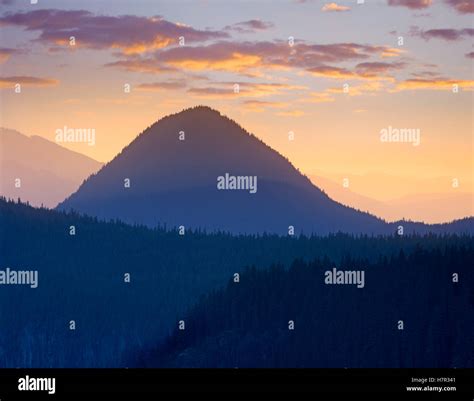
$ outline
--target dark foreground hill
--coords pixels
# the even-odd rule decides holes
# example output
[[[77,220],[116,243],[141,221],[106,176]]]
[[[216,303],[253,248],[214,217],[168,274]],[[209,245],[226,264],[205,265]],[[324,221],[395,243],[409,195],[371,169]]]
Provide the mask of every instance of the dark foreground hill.
[[[286,235],[291,225],[296,232],[323,234],[338,232],[376,234],[394,233],[398,224],[388,224],[372,215],[342,205],[329,198],[325,193],[315,186],[286,159],[233,121],[208,107],[200,106],[165,117],[146,129],[118,155],[98,172],[87,179],[78,190],[58,206],[59,210],[74,210],[102,218],[118,218],[126,222],[143,224],[153,227],[160,223],[175,227],[179,226],[229,231],[235,233],[259,233],[268,232]],[[428,226],[414,223],[403,223],[406,232],[458,232],[474,231],[474,225],[471,220],[470,224]],[[237,183],[234,190],[232,184],[233,176]],[[222,177],[230,177],[224,182]]]
[[[473,249],[473,237],[452,235],[361,237],[342,234],[319,237],[265,235],[261,236],[234,236],[220,233],[208,234],[187,230],[183,236],[174,231],[127,225],[118,221],[106,222],[72,213],[67,214],[6,201],[0,198],[0,269],[38,270],[38,288],[21,285],[0,285],[0,367],[116,367],[131,366],[131,357],[163,341],[201,296],[224,286],[235,273],[242,273],[246,266],[268,267],[274,263],[288,268],[294,259],[301,258],[306,261],[327,256],[327,266],[348,267],[343,261],[346,256],[374,263],[383,255],[389,259],[402,251],[409,256],[418,248],[423,251],[453,249],[450,266],[460,268],[460,289],[473,284],[468,280],[472,265],[457,249],[462,247]],[[357,294],[380,304],[387,303],[387,313],[397,299],[433,298],[434,305],[438,305],[438,290],[448,291],[447,269],[434,263],[429,269],[421,270],[423,277],[433,281],[433,289],[417,286],[421,276],[410,282],[412,265],[401,265],[399,276],[391,276],[392,266],[380,266],[379,273],[367,275],[367,289],[372,292],[379,279],[383,289],[387,286],[384,276],[395,278],[391,285],[400,291],[400,298],[393,298],[393,291],[388,291],[386,298],[372,298],[366,291]],[[329,307],[335,302],[342,302],[349,307],[356,300],[348,288],[349,292],[326,292],[321,302]],[[301,284],[303,294],[314,289],[314,296],[321,297],[319,278]],[[342,315],[335,314],[333,324],[337,326],[349,311],[341,311]],[[299,304],[281,293],[293,310],[300,308]],[[271,294],[267,306],[271,315],[276,317],[271,301],[275,294]],[[290,279],[287,291],[298,291]],[[253,295],[255,299],[268,297],[266,292]],[[208,330],[215,329],[218,336],[220,328],[210,323]],[[392,326],[392,319],[378,322]],[[70,321],[75,321],[75,330],[70,330]],[[124,280],[127,273],[131,275],[129,284]],[[275,283],[275,291],[285,285]],[[407,321],[406,326],[413,328],[413,322]],[[244,274],[241,284],[249,281]],[[76,235],[70,235],[72,225]],[[372,310],[360,311],[370,315]]]
[[[363,288],[352,285],[327,285],[323,279],[330,264],[328,260],[316,260],[308,264],[300,260],[295,261],[289,270],[276,266],[268,270],[250,269],[240,276],[239,282],[231,280],[226,289],[215,291],[202,299],[183,319],[183,331],[178,328],[160,347],[142,352],[135,362],[139,366],[227,368],[244,367],[411,367],[474,367],[474,315],[472,311],[474,307],[474,247],[427,251],[420,248],[406,258],[404,253],[369,264],[362,260],[345,259],[342,264],[345,269],[359,269],[365,273],[365,284]],[[463,278],[458,282],[452,282],[455,272]]]

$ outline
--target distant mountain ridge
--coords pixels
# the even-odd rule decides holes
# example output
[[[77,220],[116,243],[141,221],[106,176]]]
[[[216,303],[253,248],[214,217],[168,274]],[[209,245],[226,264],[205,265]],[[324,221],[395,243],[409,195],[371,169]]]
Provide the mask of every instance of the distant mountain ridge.
[[[375,216],[342,205],[332,200],[294,167],[287,159],[234,122],[217,111],[205,106],[198,106],[163,118],[150,126],[99,171],[88,178],[77,191],[57,207],[63,210],[71,209],[100,218],[111,219],[118,218],[129,223],[137,223],[153,226],[159,223],[170,225],[228,231],[234,233],[258,233],[267,232],[287,235],[293,226],[295,234],[302,232],[320,234],[340,231],[361,234],[381,234],[395,231],[395,223],[390,225]],[[218,190],[217,179],[227,173],[236,176],[249,177],[258,176],[258,191],[254,193],[242,190]],[[425,225],[419,225],[420,231],[424,231]]]
[[[44,138],[37,136],[29,137],[15,130],[0,128],[0,194],[8,198],[20,198],[36,206],[54,207],[73,191],[77,189],[81,182],[91,174],[99,170],[102,164],[82,154],[72,151]],[[18,178],[20,186],[15,185]]]
[[[322,175],[313,175],[309,177],[315,185],[322,189],[332,198],[345,205],[374,214],[390,222],[409,218],[416,221],[422,221],[432,224],[456,220],[460,216],[474,216],[474,193],[454,191],[450,193],[437,192],[427,193],[422,192],[406,195],[388,200],[380,200],[372,198],[370,195],[364,195],[360,192],[344,187],[343,185]]]

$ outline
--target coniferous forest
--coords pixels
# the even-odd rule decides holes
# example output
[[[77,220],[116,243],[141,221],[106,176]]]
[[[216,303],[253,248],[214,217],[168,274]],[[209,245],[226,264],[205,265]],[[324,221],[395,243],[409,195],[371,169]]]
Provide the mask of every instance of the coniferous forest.
[[[57,212],[3,199],[0,203],[0,269],[38,270],[39,287],[5,285],[0,294],[0,366],[5,367],[124,367],[132,366],[224,367],[470,367],[474,366],[473,344],[474,314],[474,238],[462,235],[426,235],[358,236],[339,234],[324,236],[232,235],[222,232],[187,231],[183,234],[163,226],[154,229],[115,221],[104,221],[70,212]],[[365,271],[365,286],[325,284],[325,272],[334,268]]]

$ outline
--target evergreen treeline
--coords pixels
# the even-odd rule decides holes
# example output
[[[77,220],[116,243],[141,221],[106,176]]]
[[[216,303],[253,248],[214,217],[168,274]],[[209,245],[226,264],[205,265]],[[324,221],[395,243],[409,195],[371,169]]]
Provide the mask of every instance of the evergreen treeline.
[[[25,204],[0,199],[0,269],[35,270],[39,271],[39,286],[35,290],[27,286],[0,285],[0,367],[113,367],[128,366],[131,356],[162,341],[172,333],[178,322],[202,295],[222,287],[237,272],[243,272],[245,267],[257,266],[263,269],[275,264],[287,269],[295,258],[304,261],[326,257],[339,268],[346,257],[365,259],[367,263],[379,263],[380,255],[388,260],[403,251],[408,257],[418,249],[424,252],[443,252],[447,249],[472,248],[474,240],[468,236],[411,236],[373,237],[338,234],[322,237],[282,237],[274,235],[250,236],[233,236],[226,233],[209,233],[187,230],[182,237],[177,231],[162,227],[154,229],[127,225],[118,221],[102,222],[95,218],[31,207]],[[417,297],[419,289],[403,277],[392,283],[408,298]],[[369,303],[377,301],[389,313],[391,298],[383,300],[366,295]],[[389,273],[381,266],[380,277],[370,274],[367,279],[372,285]],[[459,252],[452,259],[466,268],[469,261],[463,261]],[[433,278],[442,277],[432,265]],[[75,323],[75,330],[69,330],[72,319]],[[126,273],[130,273],[130,283],[125,282]],[[359,294],[369,294],[367,287]],[[239,285],[245,285],[245,274]],[[70,235],[72,225],[76,235]],[[353,298],[346,300],[352,305]]]
[[[398,255],[384,256],[373,264],[361,259],[344,258],[342,265],[346,270],[361,269],[365,271],[365,287],[360,289],[350,285],[328,285],[324,283],[325,273],[334,266],[328,258],[317,259],[308,264],[298,258],[288,270],[279,265],[267,270],[247,269],[238,282],[231,280],[225,289],[213,291],[202,299],[182,320],[182,324],[160,347],[142,352],[135,363],[140,366],[205,367],[405,367],[474,367],[474,246],[450,246],[442,251],[438,249],[427,251],[420,247],[407,257],[402,250]],[[459,281],[453,280],[455,272],[459,275]]]

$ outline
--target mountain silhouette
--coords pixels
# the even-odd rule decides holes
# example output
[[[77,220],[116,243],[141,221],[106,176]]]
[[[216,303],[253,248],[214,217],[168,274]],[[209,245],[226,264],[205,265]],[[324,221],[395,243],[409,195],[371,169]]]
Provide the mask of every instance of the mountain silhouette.
[[[440,193],[416,193],[388,200],[381,200],[375,199],[345,187],[339,183],[328,178],[318,175],[313,175],[309,177],[314,184],[323,190],[332,198],[345,205],[374,214],[390,222],[402,219],[409,219],[434,224],[454,220],[458,216],[474,216],[474,193],[466,192]]]
[[[87,179],[78,190],[57,207],[62,210],[73,210],[104,219],[119,219],[126,222],[155,226],[159,224],[228,231],[234,233],[260,233],[265,232],[288,234],[291,225],[296,235],[301,232],[320,234],[339,232],[375,234],[393,232],[396,227],[372,215],[342,205],[332,200],[294,167],[287,159],[234,122],[217,111],[205,106],[197,106],[163,118],[149,127],[98,172]],[[219,178],[227,175],[237,177],[257,177],[257,185],[255,193],[248,189],[218,189]]]
[[[0,128],[0,194],[8,198],[20,198],[35,206],[43,205],[47,207],[54,207],[79,186],[82,181],[92,173],[98,171],[102,164],[82,154],[72,151],[44,138],[35,135],[30,137],[12,129]]]

